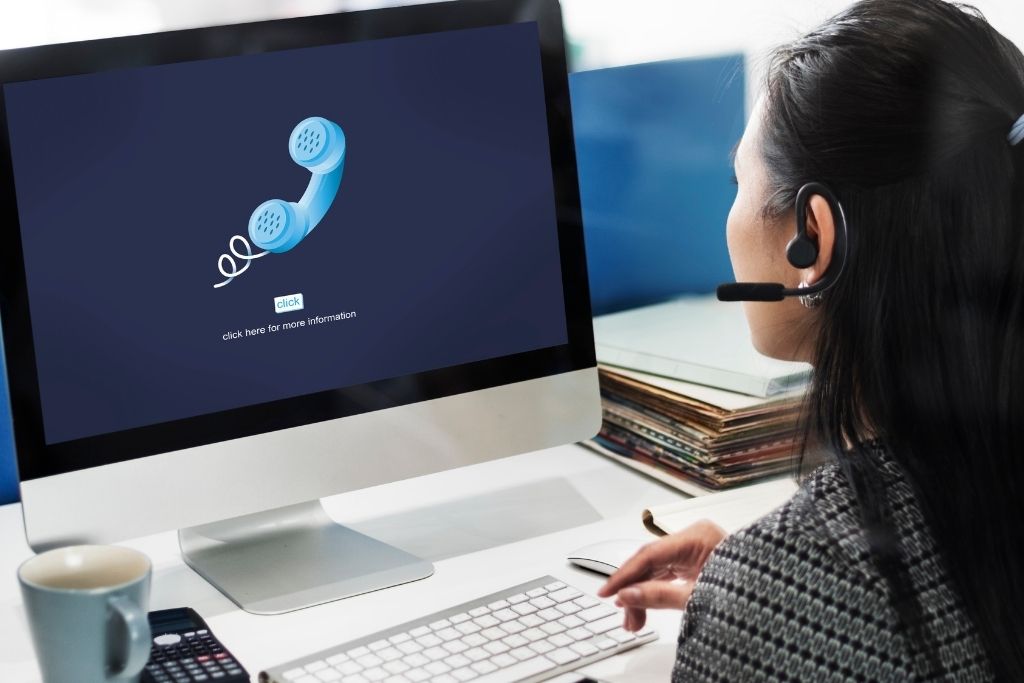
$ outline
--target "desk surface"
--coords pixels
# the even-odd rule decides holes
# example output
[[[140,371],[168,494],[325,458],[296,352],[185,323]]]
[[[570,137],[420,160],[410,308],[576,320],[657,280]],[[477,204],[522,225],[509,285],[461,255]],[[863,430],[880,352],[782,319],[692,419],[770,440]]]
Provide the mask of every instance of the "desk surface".
[[[435,562],[435,575],[421,581],[278,616],[255,616],[242,611],[182,563],[174,531],[162,533],[124,543],[149,554],[154,564],[151,610],[190,605],[207,620],[213,631],[252,674],[300,656],[548,574],[587,590],[597,590],[603,578],[566,564],[566,554],[589,543],[616,538],[651,538],[640,522],[643,507],[686,499],[682,494],[577,446],[564,446],[323,499],[324,507],[334,520]],[[7,683],[40,682],[16,576],[17,566],[32,554],[24,539],[20,504],[0,506],[0,662],[0,679]],[[678,611],[654,612],[650,621],[661,637],[657,642],[586,668],[588,674],[610,681],[667,681],[671,672],[680,617]],[[701,505],[693,520],[709,516],[730,531],[752,520],[749,504],[742,513]],[[245,495],[227,490],[226,495]]]

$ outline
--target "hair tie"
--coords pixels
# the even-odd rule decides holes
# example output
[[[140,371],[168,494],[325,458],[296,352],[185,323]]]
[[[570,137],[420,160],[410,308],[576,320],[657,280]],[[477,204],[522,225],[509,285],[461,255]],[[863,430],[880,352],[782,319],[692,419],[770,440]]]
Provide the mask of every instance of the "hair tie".
[[[1022,115],[1012,127],[1008,137],[1009,145],[1014,146],[1024,141],[1024,115]]]

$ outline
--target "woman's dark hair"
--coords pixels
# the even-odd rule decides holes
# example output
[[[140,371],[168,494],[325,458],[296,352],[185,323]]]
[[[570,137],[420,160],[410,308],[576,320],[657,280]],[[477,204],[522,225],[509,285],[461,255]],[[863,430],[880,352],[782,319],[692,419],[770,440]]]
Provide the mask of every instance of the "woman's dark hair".
[[[892,603],[919,661],[937,678],[945,673],[935,651],[942,636],[923,626],[922,605],[911,589],[907,552],[895,538],[880,466],[867,442],[879,438],[912,485],[946,568],[999,679],[1024,677],[1024,143],[1012,148],[1007,135],[1024,110],[1024,55],[972,9],[938,0],[862,0],[806,36],[776,51],[770,66],[762,126],[762,147],[770,181],[765,216],[791,215],[798,189],[810,180],[829,184],[843,204],[850,228],[851,250],[847,271],[821,303],[805,444],[819,440],[844,455],[838,458],[854,490],[876,564],[888,583]]]

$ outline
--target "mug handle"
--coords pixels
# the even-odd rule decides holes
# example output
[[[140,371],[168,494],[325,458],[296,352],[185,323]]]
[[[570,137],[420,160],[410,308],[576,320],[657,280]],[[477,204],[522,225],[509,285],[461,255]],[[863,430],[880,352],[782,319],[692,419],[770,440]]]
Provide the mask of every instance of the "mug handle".
[[[114,679],[130,679],[139,674],[148,661],[151,651],[151,632],[147,616],[134,602],[123,596],[114,596],[107,602],[122,621],[128,634],[128,640],[126,644],[127,654],[124,666],[118,671],[111,672]]]

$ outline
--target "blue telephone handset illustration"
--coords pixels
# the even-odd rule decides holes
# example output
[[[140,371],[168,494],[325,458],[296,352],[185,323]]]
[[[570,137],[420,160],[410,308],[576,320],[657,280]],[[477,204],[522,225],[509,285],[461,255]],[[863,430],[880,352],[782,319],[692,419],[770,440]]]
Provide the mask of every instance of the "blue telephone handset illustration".
[[[271,253],[279,254],[289,251],[302,241],[322,220],[331,206],[338,192],[343,174],[346,151],[346,136],[339,125],[323,117],[310,117],[296,125],[289,138],[289,153],[296,163],[310,170],[311,177],[306,190],[298,202],[272,199],[262,203],[251,214],[248,224],[248,235],[252,245],[265,251],[253,255],[250,242],[240,235],[235,235],[229,242],[230,254],[222,254],[218,261],[218,268],[226,280],[213,286],[222,287],[249,268],[251,261]],[[239,269],[232,255],[245,264]],[[241,243],[245,254],[236,249],[236,242]]]
[[[289,139],[289,153],[295,162],[311,171],[312,175],[306,191],[297,203],[274,199],[264,202],[251,215],[248,226],[249,236],[255,246],[273,253],[288,252],[316,227],[332,204],[339,188],[344,166],[346,145],[343,131],[337,124],[321,117],[311,117],[300,122],[293,130]]]

